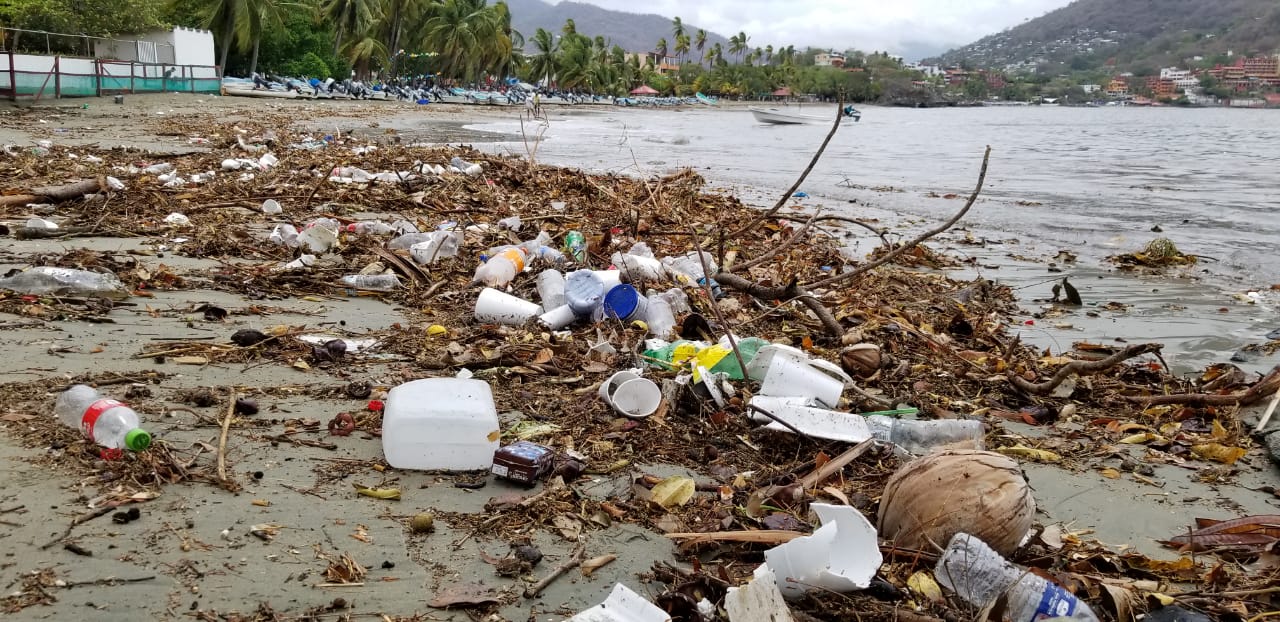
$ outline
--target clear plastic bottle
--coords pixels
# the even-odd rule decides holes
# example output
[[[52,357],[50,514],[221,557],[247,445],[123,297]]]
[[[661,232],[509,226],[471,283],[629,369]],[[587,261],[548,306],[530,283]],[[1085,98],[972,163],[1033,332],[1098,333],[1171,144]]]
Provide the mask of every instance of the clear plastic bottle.
[[[45,266],[32,268],[9,277],[0,278],[0,289],[7,289],[21,294],[38,295],[57,295],[112,298],[121,299],[128,297],[129,291],[115,274],[93,272],[84,270]]]
[[[935,420],[926,421],[901,419],[883,415],[869,415],[866,419],[874,437],[879,440],[889,442],[912,454],[922,455],[939,446],[965,443],[970,445],[975,449],[983,449],[985,430],[982,421],[957,419]]]
[[[1098,618],[1087,604],[1053,582],[1011,564],[978,538],[965,533],[957,533],[951,540],[934,570],[939,583],[976,607],[985,607],[1004,594],[1008,599],[1002,618],[1007,622],[1030,622],[1047,619],[1059,619],[1097,622]]]
[[[393,250],[409,249],[413,246],[420,243],[429,242],[432,238],[432,233],[411,232],[403,234],[394,238],[387,243],[387,248]]]
[[[387,235],[397,232],[393,226],[378,220],[372,221],[363,221],[349,224],[346,228],[347,232],[359,235]]]
[[[650,290],[647,294],[648,301],[645,320],[651,335],[660,338],[666,338],[675,330],[676,318],[670,304],[663,294]]]
[[[493,255],[483,264],[477,268],[473,281],[482,283],[489,287],[504,287],[512,281],[516,275],[524,269],[525,263],[525,251],[519,247],[509,247],[499,251]]]
[[[429,264],[439,259],[453,257],[458,254],[462,238],[461,233],[445,231],[436,231],[425,234],[408,234],[412,235],[427,235],[427,240],[416,243],[409,247],[410,253],[415,262],[421,264]]]
[[[136,452],[145,450],[151,444],[151,435],[141,428],[138,414],[130,407],[116,400],[107,399],[94,388],[84,385],[74,385],[57,398],[54,409],[55,416],[67,426],[80,429],[87,439],[107,449],[129,449]]]
[[[393,274],[354,274],[341,277],[341,283],[346,287],[358,290],[383,291],[392,291],[400,287],[400,282],[398,277]]]

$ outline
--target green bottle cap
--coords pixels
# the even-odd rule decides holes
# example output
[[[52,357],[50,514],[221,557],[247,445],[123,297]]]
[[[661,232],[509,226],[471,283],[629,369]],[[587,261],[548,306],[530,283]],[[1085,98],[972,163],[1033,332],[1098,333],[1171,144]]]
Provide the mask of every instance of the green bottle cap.
[[[138,452],[144,451],[150,446],[152,438],[148,432],[140,428],[136,428],[127,433],[125,439],[125,444],[127,448],[133,451]]]

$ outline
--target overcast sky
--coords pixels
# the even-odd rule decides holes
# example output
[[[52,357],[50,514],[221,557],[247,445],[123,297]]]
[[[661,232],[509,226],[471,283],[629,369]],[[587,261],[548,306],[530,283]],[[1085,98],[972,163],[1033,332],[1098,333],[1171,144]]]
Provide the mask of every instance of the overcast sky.
[[[973,41],[1065,5],[1072,0],[651,0],[642,4],[631,0],[579,0],[612,9],[681,17],[685,22],[728,36],[745,30],[752,46],[785,45],[844,48],[852,47],[866,51],[887,50],[913,60]]]

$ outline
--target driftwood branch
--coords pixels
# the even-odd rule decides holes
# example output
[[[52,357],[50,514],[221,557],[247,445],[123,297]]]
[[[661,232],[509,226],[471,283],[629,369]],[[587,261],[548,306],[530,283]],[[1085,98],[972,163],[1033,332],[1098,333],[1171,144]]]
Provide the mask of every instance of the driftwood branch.
[[[843,116],[844,100],[840,98],[836,110],[836,118],[830,130],[813,156],[810,162],[790,188],[786,191],[773,207],[737,230],[729,234],[728,238],[737,238],[754,228],[760,223],[774,216],[794,194],[816,165],[841,124]]]
[[[800,286],[794,281],[785,286],[777,287],[769,287],[754,283],[738,275],[725,272],[721,272],[714,277],[721,285],[746,293],[762,300],[781,300],[794,299],[798,300],[817,316],[827,333],[834,338],[842,335],[844,330],[831,312],[822,303],[818,298]]]
[[[1048,394],[1073,375],[1089,375],[1109,370],[1124,361],[1135,357],[1159,351],[1164,346],[1156,343],[1131,345],[1104,359],[1096,361],[1073,361],[1062,366],[1050,379],[1040,383],[1032,383],[1013,373],[1008,374],[1010,381],[1019,390],[1029,394],[1038,395],[1044,395]]]
[[[219,480],[222,486],[228,490],[235,490],[236,484],[228,479],[226,471],[226,446],[228,438],[229,427],[234,414],[237,397],[236,393],[233,389],[230,394],[228,407],[221,425],[218,448],[217,459],[217,472]]]
[[[580,565],[585,560],[585,544],[579,544],[574,550],[570,558],[557,567],[547,576],[525,590],[524,595],[525,598],[533,598],[538,596],[544,589],[558,578],[570,570]]]
[[[823,215],[819,216],[815,215],[813,218],[814,222],[821,222],[832,221],[856,225],[864,228],[877,235],[885,246],[891,245],[886,236],[887,228],[882,227],[878,228],[868,223],[855,218],[835,215]],[[776,216],[777,218],[800,222],[805,222],[807,219],[801,215],[784,214]]]
[[[93,194],[108,188],[104,178],[99,177],[65,185],[44,187],[32,189],[28,194],[14,195],[0,197],[0,207],[20,205],[47,200],[57,202],[80,198],[88,194]]]
[[[1242,392],[1227,394],[1182,394],[1143,396],[1122,396],[1127,401],[1145,406],[1162,405],[1215,406],[1247,406],[1258,402],[1280,390],[1280,364],[1250,388]]]
[[[976,186],[963,207],[947,221],[938,226],[923,233],[915,238],[888,252],[880,258],[858,267],[850,271],[807,284],[803,286],[810,289],[825,287],[853,279],[878,267],[886,264],[931,238],[951,228],[972,208],[980,194],[984,184],[988,169],[991,148],[988,146],[985,151]]]

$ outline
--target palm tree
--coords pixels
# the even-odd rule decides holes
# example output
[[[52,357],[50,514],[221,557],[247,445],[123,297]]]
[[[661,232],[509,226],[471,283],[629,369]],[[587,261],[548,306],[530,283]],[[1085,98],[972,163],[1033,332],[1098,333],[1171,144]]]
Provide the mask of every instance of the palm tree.
[[[728,52],[731,54],[738,54],[746,50],[745,41],[737,34],[730,36]]]
[[[335,27],[335,35],[332,53],[336,56],[342,47],[342,41],[345,35],[359,36],[364,33],[381,17],[380,13],[382,6],[379,0],[327,0],[320,6],[320,16],[327,21],[332,22]]]
[[[552,76],[556,73],[559,48],[559,43],[552,33],[542,28],[537,28],[531,40],[536,54],[529,58],[529,75],[532,83],[544,80],[549,84]]]
[[[747,44],[748,44],[749,37],[744,32],[740,31],[737,36],[739,41],[739,47],[738,52],[740,56],[746,52],[749,48]]]
[[[358,77],[362,79],[369,77],[374,60],[387,60],[389,56],[384,42],[371,30],[359,39],[350,40],[345,49],[345,56],[352,64]]]
[[[424,47],[435,54],[441,72],[452,77],[471,79],[477,78],[482,70],[492,70],[503,73],[513,65],[515,45],[512,37],[515,32],[509,29],[509,15],[504,2],[488,7],[484,0],[438,0],[431,8],[431,15],[422,26]]]
[[[249,70],[251,74],[256,73],[260,44],[264,30],[269,27],[284,27],[284,14],[286,7],[299,8],[303,5],[281,2],[277,0],[245,0],[245,10],[238,17],[246,22],[243,27],[247,29],[252,42],[252,52]],[[237,29],[241,28],[238,23]]]
[[[399,55],[406,40],[411,37],[425,37],[420,25],[428,9],[437,10],[442,3],[425,0],[383,0],[382,19],[379,29],[383,36],[384,46],[389,55],[394,58]]]
[[[772,45],[766,45],[764,51],[764,57],[766,64],[772,64],[773,57],[774,53],[774,49]]]
[[[565,36],[576,34],[576,25],[573,19],[569,17],[566,21],[562,28],[562,34]]]
[[[236,26],[247,23],[243,16],[247,9],[245,0],[215,0],[205,8],[205,18],[203,26],[207,29],[219,33],[220,44],[219,63],[225,73],[228,55],[233,38],[242,47],[249,37],[247,30],[242,31]]]
[[[701,57],[707,42],[707,32],[703,29],[698,29],[695,34],[693,42],[696,49],[699,53]]]
[[[723,49],[721,44],[717,42],[712,48],[713,64],[720,65],[724,64],[723,53]]]
[[[685,56],[690,51],[690,37],[686,34],[682,33],[677,36],[675,41],[674,52],[680,56],[681,60],[681,64],[683,64]]]
[[[673,40],[677,41],[686,34],[682,20],[678,15],[672,19],[672,28]]]
[[[661,37],[655,47],[655,52],[659,57],[658,61],[660,65],[665,59],[668,52],[668,48],[667,39]]]

